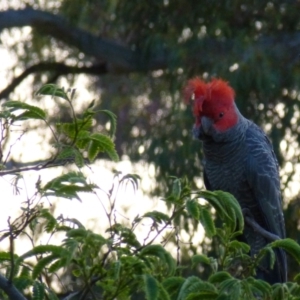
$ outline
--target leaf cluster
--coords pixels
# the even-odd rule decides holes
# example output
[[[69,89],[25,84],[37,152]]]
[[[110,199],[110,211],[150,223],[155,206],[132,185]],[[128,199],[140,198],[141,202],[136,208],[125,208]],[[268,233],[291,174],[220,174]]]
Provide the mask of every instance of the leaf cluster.
[[[7,300],[10,290],[7,286],[17,288],[17,300],[26,298],[38,300],[46,299],[55,300],[60,299],[54,287],[56,282],[62,293],[68,294],[64,299],[127,299],[139,296],[149,300],[236,299],[299,299],[300,287],[300,273],[295,277],[293,282],[271,285],[261,280],[255,279],[256,268],[265,255],[269,255],[271,269],[274,264],[274,249],[281,248],[299,263],[300,247],[293,239],[276,240],[265,247],[254,257],[249,256],[250,246],[236,239],[244,230],[244,218],[238,202],[231,194],[221,191],[192,190],[188,181],[172,176],[170,186],[162,198],[169,210],[165,212],[154,210],[136,216],[129,225],[119,222],[116,217],[116,193],[120,185],[131,183],[136,190],[140,178],[137,174],[116,175],[117,181],[107,193],[108,205],[103,205],[104,214],[107,218],[102,230],[91,230],[74,218],[66,218],[62,215],[54,217],[52,209],[44,207],[44,200],[51,196],[73,200],[81,200],[81,193],[91,193],[95,195],[100,187],[89,182],[83,173],[71,171],[55,178],[43,185],[39,180],[36,184],[36,191],[32,197],[27,197],[20,216],[14,221],[8,221],[9,228],[1,234],[0,241],[9,238],[9,250],[0,252],[0,264],[4,276],[0,275],[0,297]],[[75,164],[80,167],[85,159],[93,161],[100,151],[104,151],[113,158],[117,158],[112,137],[115,131],[115,119],[111,112],[103,112],[111,118],[112,130],[110,136],[92,132],[93,117],[96,112],[92,110],[92,102],[80,117],[75,114],[72,102],[73,92],[68,93],[54,85],[45,85],[39,90],[39,94],[59,97],[69,104],[73,122],[55,124],[53,128],[47,121],[47,114],[39,108],[15,101],[6,103],[0,117],[5,120],[8,127],[16,122],[33,119],[43,120],[52,130],[57,147],[57,154],[40,169],[63,158],[72,158]],[[189,229],[182,227],[182,219],[194,224],[203,226],[206,238],[218,240],[218,253],[214,256],[205,251],[190,256],[188,267],[181,263],[181,250],[180,231]],[[26,236],[32,244],[32,248],[21,255],[16,253],[13,242],[21,235]],[[41,232],[50,236],[46,243],[36,243],[35,236]],[[194,269],[197,275],[184,275],[184,268]],[[151,224],[143,232],[142,239],[138,233],[139,229],[143,228],[146,221]],[[63,236],[61,244],[51,243],[54,237]],[[170,246],[173,250],[176,245],[176,260]],[[75,151],[80,158],[73,157]],[[60,283],[67,280],[68,285]],[[23,176],[18,175],[16,182]]]

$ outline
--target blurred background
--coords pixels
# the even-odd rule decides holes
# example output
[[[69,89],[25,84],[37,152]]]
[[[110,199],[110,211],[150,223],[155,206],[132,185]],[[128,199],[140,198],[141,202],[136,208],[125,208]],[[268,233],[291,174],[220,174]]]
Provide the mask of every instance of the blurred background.
[[[266,131],[272,142],[279,162],[286,221],[287,236],[300,242],[299,220],[300,210],[300,125],[300,33],[300,0],[272,1],[213,1],[155,0],[151,1],[129,0],[0,0],[0,101],[19,100],[42,105],[51,111],[50,120],[56,118],[58,111],[64,120],[68,120],[68,110],[63,102],[40,101],[34,94],[43,83],[56,83],[61,86],[77,88],[77,111],[94,99],[98,108],[112,110],[117,116],[118,126],[115,141],[124,172],[134,171],[147,178],[146,184],[142,185],[143,193],[154,200],[164,193],[170,176],[187,177],[194,188],[203,188],[201,143],[192,139],[191,130],[194,120],[190,108],[182,104],[182,88],[187,80],[195,75],[203,78],[220,77],[228,80],[236,92],[236,102],[243,115],[257,123]],[[54,151],[44,147],[50,135],[40,124],[38,130],[39,136],[32,136],[40,151],[27,156],[26,143],[12,154],[6,165],[7,169],[45,159]],[[38,127],[32,124],[26,132],[27,136]],[[290,277],[296,272],[291,264]],[[118,166],[107,164],[107,168],[118,168]],[[108,157],[104,156],[98,159],[103,162]],[[207,248],[205,239],[201,246]],[[214,245],[210,244],[209,249],[213,250]]]

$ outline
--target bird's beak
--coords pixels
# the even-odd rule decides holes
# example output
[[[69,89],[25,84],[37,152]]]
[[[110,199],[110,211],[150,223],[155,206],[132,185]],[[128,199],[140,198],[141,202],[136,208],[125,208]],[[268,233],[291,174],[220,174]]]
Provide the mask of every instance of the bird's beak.
[[[209,135],[213,124],[213,120],[212,119],[205,116],[202,116],[201,119],[201,126],[204,133],[204,134]]]

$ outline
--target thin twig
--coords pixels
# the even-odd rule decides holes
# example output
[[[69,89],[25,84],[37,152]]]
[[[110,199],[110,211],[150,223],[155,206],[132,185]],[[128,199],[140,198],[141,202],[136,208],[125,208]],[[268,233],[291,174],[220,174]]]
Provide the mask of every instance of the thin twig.
[[[9,244],[10,250],[10,257],[11,267],[10,274],[8,280],[9,283],[12,283],[13,279],[15,265],[14,258],[14,244],[13,228],[10,222],[10,218],[9,216],[7,223],[8,221],[9,231],[9,236],[10,246]]]

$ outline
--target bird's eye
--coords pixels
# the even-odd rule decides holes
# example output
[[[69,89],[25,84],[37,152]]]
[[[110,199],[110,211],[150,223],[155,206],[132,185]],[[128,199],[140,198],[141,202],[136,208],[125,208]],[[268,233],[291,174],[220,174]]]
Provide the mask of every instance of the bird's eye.
[[[219,118],[221,118],[225,115],[224,114],[222,111],[219,115]]]

